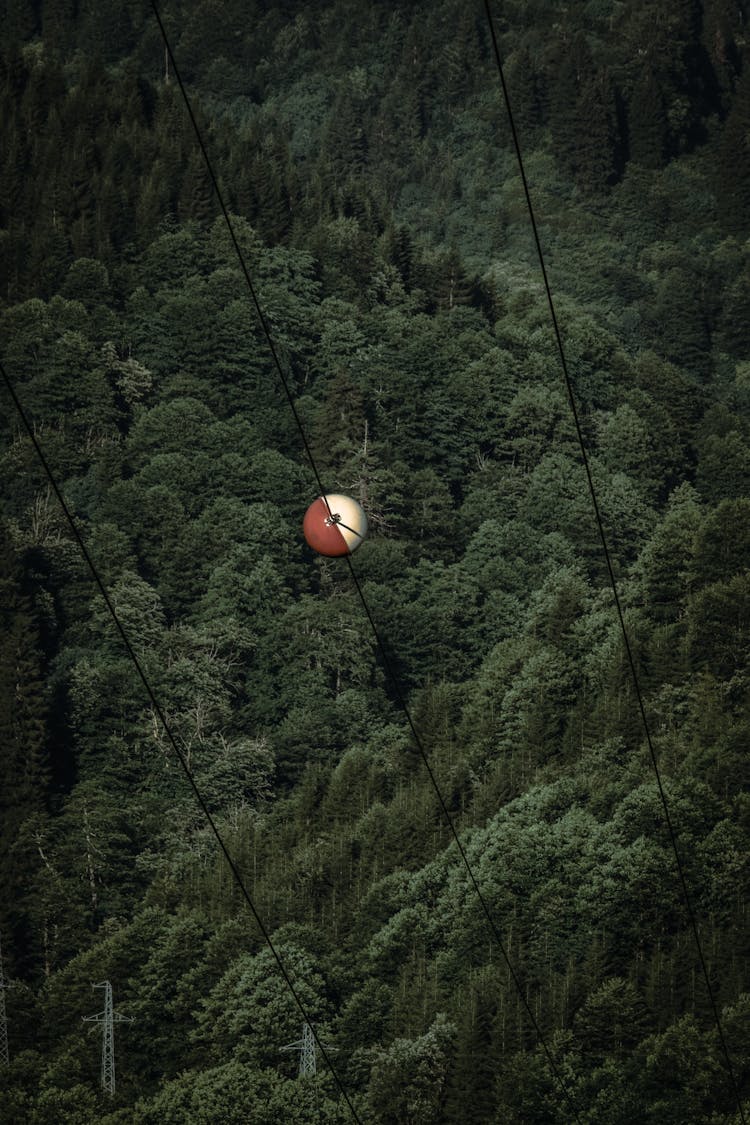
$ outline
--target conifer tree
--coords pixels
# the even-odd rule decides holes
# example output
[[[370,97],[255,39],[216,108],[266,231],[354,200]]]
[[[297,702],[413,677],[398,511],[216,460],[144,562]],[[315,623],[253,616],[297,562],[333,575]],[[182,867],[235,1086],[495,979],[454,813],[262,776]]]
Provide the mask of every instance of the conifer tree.
[[[582,85],[576,108],[580,130],[576,156],[576,180],[582,191],[592,194],[604,192],[617,178],[621,157],[614,92],[609,76],[605,71],[587,76]]]
[[[585,37],[581,32],[570,38],[566,37],[557,44],[560,59],[550,86],[550,103],[549,118],[553,152],[561,167],[570,175],[578,169],[580,137],[583,131],[579,108],[581,93],[592,81],[594,65]]]
[[[462,1001],[457,1026],[455,1053],[448,1073],[444,1120],[455,1125],[468,1121],[481,1125],[495,1121],[496,1096],[495,1091],[499,1058],[496,1040],[496,1025],[503,986],[491,970],[481,972],[477,980],[470,983],[467,996]]]
[[[665,161],[667,141],[667,120],[662,90],[653,70],[645,68],[639,77],[629,100],[627,109],[629,153],[630,159],[648,168],[660,168]]]
[[[521,136],[528,140],[531,133],[543,123],[544,115],[543,78],[535,65],[529,50],[523,45],[510,56],[506,69],[512,111]]]
[[[7,0],[4,6],[5,14],[2,31],[4,42],[14,47],[32,37],[38,31],[38,19],[36,5],[30,0]]]
[[[721,219],[726,230],[739,236],[746,235],[750,228],[750,71],[746,71],[739,83],[730,112],[724,126],[719,146],[716,170],[716,183]]]
[[[30,854],[18,844],[19,831],[24,822],[44,814],[51,776],[47,742],[47,702],[45,695],[39,631],[30,600],[23,588],[24,579],[20,562],[11,545],[7,525],[2,525],[0,540],[0,730],[0,900],[5,918],[10,915],[19,944],[17,953],[21,954],[24,946],[30,947],[28,903]]]

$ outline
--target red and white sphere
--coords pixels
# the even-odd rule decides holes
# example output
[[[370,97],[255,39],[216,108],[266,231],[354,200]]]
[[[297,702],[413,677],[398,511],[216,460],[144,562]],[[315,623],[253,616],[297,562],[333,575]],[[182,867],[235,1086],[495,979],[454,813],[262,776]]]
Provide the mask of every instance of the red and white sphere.
[[[303,534],[309,546],[320,554],[331,557],[338,557],[352,554],[365,538],[368,530],[368,522],[364,511],[359,503],[350,497],[339,494],[327,494],[316,499],[307,510],[303,522]]]

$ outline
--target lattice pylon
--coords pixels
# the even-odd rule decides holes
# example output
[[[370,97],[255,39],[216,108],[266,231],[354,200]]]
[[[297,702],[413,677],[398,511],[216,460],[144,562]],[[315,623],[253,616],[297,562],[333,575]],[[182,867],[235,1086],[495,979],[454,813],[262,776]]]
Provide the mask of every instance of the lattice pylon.
[[[303,1035],[300,1053],[299,1076],[316,1075],[316,1048],[312,1030],[306,1022],[303,1027]]]
[[[309,1024],[304,1022],[302,1038],[294,1043],[282,1047],[281,1051],[299,1051],[300,1057],[298,1072],[298,1077],[315,1076],[317,1071],[316,1062],[316,1044],[312,1029]],[[333,1049],[326,1046],[326,1052]]]
[[[309,1024],[302,1024],[302,1037],[295,1043],[288,1043],[286,1047],[281,1047],[281,1051],[299,1051],[299,1069],[297,1073],[297,1078],[314,1078],[317,1073],[317,1058],[315,1036]],[[325,1050],[326,1056],[330,1051],[335,1051],[337,1047],[330,1047],[326,1045]]]
[[[102,1024],[102,1042],[101,1085],[103,1092],[109,1096],[113,1096],[115,1092],[114,1026],[114,1022],[133,1022],[132,1018],[122,1016],[114,1011],[113,1006],[112,987],[109,980],[98,984],[92,984],[92,988],[100,988],[105,991],[104,1011],[88,1017],[83,1017],[84,1022],[93,1022]]]

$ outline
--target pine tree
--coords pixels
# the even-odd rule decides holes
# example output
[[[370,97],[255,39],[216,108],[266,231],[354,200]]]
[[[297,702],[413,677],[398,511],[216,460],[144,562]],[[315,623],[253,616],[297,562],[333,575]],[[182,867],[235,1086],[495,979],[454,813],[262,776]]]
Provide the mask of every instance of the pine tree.
[[[743,16],[741,7],[731,0],[703,0],[703,16],[702,39],[712,64],[721,92],[722,109],[730,100],[737,76],[741,70],[741,53],[737,40],[742,34]]]
[[[178,216],[182,224],[192,219],[203,225],[207,225],[213,218],[215,207],[212,184],[202,154],[194,147],[188,156],[186,166],[182,176],[178,204]]]
[[[724,126],[718,150],[716,169],[716,186],[720,214],[724,228],[731,233],[744,237],[750,230],[750,69],[743,76],[738,86],[732,107]]]
[[[747,310],[750,304],[750,268],[746,265],[726,287],[721,295],[721,307],[715,337],[715,343],[719,351],[727,352],[740,359],[750,355],[750,326],[747,315]]]
[[[529,138],[529,134],[543,123],[544,116],[543,93],[543,78],[536,67],[530,53],[526,47],[522,46],[511,55],[505,69],[512,111],[517,127],[522,138]]]
[[[458,307],[472,302],[474,296],[472,280],[466,272],[457,246],[454,244],[447,252],[443,251],[437,255],[427,268],[425,280],[425,285],[431,301],[436,308],[449,312]]]
[[[711,338],[706,316],[706,303],[699,294],[695,272],[676,268],[668,271],[659,285],[653,307],[653,316],[660,335],[660,347],[666,358],[694,376],[705,376],[710,369]]]
[[[648,168],[659,168],[663,166],[666,155],[668,125],[663,93],[655,72],[646,68],[638,79],[629,101],[627,109],[629,150],[630,159]]]
[[[271,146],[264,146],[254,160],[251,171],[251,176],[255,207],[254,214],[259,230],[270,245],[281,241],[289,230],[291,218],[289,203],[286,193],[281,163],[276,153]]]
[[[468,987],[468,995],[461,1004],[454,1057],[448,1074],[446,1098],[443,1120],[457,1125],[469,1121],[477,1124],[493,1122],[496,1104],[495,1086],[499,1060],[499,1051],[496,1037],[499,1005],[504,989],[494,972],[486,968]]]
[[[590,85],[594,71],[594,65],[584,34],[579,32],[571,39],[556,44],[561,56],[550,91],[550,106],[549,115],[553,152],[560,166],[570,175],[578,169],[580,136],[590,123],[582,121],[579,110],[580,93]]]
[[[15,48],[18,44],[31,38],[38,30],[37,5],[31,0],[6,0],[4,7],[5,11],[2,30],[3,42]]]
[[[75,33],[75,5],[74,0],[46,0],[41,10],[42,26],[42,37],[47,51],[62,54],[68,50],[73,40]]]
[[[621,147],[619,142],[617,118],[613,87],[606,72],[598,72],[584,79],[577,105],[577,116],[581,126],[579,141],[576,157],[576,180],[582,191],[592,194],[602,193],[616,181],[621,165]]]
[[[367,161],[368,146],[363,99],[356,89],[348,88],[341,92],[332,109],[322,148],[326,155],[326,159],[334,185],[354,174],[361,173]]]
[[[23,572],[19,560],[11,546],[7,526],[2,526],[0,554],[0,746],[0,901],[13,920],[19,951],[30,948],[28,905],[26,899],[29,892],[29,856],[21,846],[17,847],[20,827],[32,817],[44,814],[50,776],[46,728],[47,706],[42,678],[39,629],[28,594],[24,590]]]

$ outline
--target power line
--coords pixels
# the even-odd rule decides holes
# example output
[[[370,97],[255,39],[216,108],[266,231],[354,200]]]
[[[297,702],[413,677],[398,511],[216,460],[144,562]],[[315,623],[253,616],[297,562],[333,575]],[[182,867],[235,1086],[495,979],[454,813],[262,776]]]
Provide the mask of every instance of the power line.
[[[160,30],[167,53],[218,201],[247,286],[287,399],[320,492],[331,515],[323,484],[292,395],[289,383],[284,373],[277,350],[243,255],[199,127],[158,8],[155,0],[151,0],[151,5]],[[310,1026],[314,1038],[355,1120],[359,1121],[357,1114],[325,1049],[307,1015],[278,954],[275,950],[236,868],[222,842],[222,847],[229,861],[236,879],[243,886],[243,891],[261,931],[270,948],[299,1007],[306,1025]],[[207,807],[200,801],[205,813],[210,817]]]
[[[429,761],[427,753],[399,684],[351,561],[351,556],[346,556],[351,576],[372,630],[386,672],[389,677],[398,701],[405,715],[413,737],[459,854],[488,925],[500,951],[516,990],[550,1066],[552,1072],[576,1121],[580,1121],[577,1109],[560,1070],[548,1045],[527,997],[526,992],[509,956],[504,942],[474,873],[454,822]]]
[[[167,33],[155,0],[151,0],[151,6],[160,29],[166,52],[168,56],[199,146],[232,243],[234,248],[253,303],[282,385],[286,397],[319,489],[320,494],[328,506],[322,481],[291,392],[291,388],[282,366],[270,329],[267,319],[264,313],[238,240],[216,176],[179,69],[176,62]]]
[[[564,1080],[543,1035],[520,980],[507,953],[504,943],[474,874],[447,805],[430,764],[429,759],[378,631],[375,622],[352,564],[350,556],[346,556],[351,576],[372,631],[385,669],[409,727],[473,888],[477,896],[491,932],[500,950],[523,1006],[574,1117],[578,1121],[578,1115]],[[263,332],[321,494],[325,500],[326,492],[273,340],[270,328],[259,301],[205,144],[155,0],[150,1],[179,87],[225,222]],[[318,1037],[314,1032],[316,1041],[330,1067],[331,1065]]]
[[[484,0],[484,6],[521,179],[555,339],[597,526],[634,688],[638,707],[678,871],[678,875],[723,1054],[741,1119],[744,1125],[746,1121],[739,1090],[720,1019],[717,1003],[711,983],[674,828],[662,780],[631,644],[617,585],[609,546],[603,523],[564,345],[553,298],[511,104],[489,0]]]
[[[305,1007],[277,950],[257,910],[241,874],[226,845],[215,821],[197,785],[186,758],[173,733],[171,727],[144,671],[141,663],[118,616],[115,608],[43,451],[37,436],[4,366],[0,360],[0,373],[24,427],[27,432],[73,534],[75,540],[87,564],[104,602],[173,751],[182,768],[194,796],[213,834],[249,909],[305,1022],[310,1023]],[[355,1121],[360,1120],[323,1046],[316,1036],[316,1040]]]

